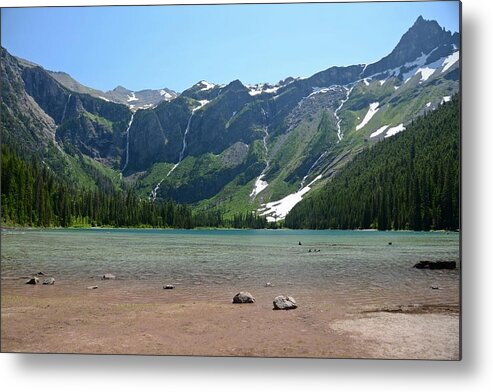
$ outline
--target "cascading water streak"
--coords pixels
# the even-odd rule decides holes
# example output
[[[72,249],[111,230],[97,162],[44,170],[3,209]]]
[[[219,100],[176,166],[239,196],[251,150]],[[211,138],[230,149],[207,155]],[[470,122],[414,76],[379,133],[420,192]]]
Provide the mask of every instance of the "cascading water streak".
[[[132,113],[129,123],[125,132],[126,136],[126,158],[125,163],[121,171],[123,173],[125,170],[128,164],[129,160],[129,145],[130,135],[130,131],[133,121],[134,117],[134,113]]]

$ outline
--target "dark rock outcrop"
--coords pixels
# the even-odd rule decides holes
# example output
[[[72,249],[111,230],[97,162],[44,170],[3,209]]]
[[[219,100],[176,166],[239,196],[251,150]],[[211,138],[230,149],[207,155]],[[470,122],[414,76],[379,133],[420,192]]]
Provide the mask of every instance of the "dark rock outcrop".
[[[412,267],[419,269],[429,269],[433,270],[440,269],[456,269],[456,262],[454,261],[421,261],[416,264]]]

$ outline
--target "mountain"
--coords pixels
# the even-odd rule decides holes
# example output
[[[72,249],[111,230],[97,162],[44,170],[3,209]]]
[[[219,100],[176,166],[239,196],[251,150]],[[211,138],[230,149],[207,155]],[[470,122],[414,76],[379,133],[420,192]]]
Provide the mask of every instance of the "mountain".
[[[384,141],[361,153],[320,190],[314,192],[295,206],[285,219],[285,226],[292,228],[329,229],[364,229],[375,228],[381,230],[431,230],[454,230],[459,229],[460,221],[459,211],[460,179],[460,117],[459,98],[456,94],[450,102],[446,102],[437,109],[417,119],[406,130],[395,137]]]
[[[2,49],[2,89],[2,131],[7,144],[34,150],[51,166],[60,161],[70,161],[77,182],[92,185],[104,182],[118,188],[132,187],[141,197],[156,201],[171,199],[179,203],[190,204],[196,213],[219,213],[228,219],[254,211],[271,222],[283,220],[291,209],[305,197],[322,188],[360,153],[406,130],[415,119],[438,108],[460,90],[460,36],[446,31],[435,22],[420,17],[399,40],[391,54],[372,64],[359,64],[345,67],[333,66],[304,79],[290,77],[275,84],[263,83],[248,86],[237,80],[221,85],[202,80],[179,94],[164,89],[133,92],[120,86],[109,92],[103,93],[81,85],[65,74],[51,72],[24,60],[20,61]],[[51,146],[49,153],[44,151],[40,146]]]
[[[122,86],[118,86],[114,89],[106,92],[88,87],[75,80],[72,76],[65,72],[59,71],[51,71],[47,70],[48,74],[59,83],[66,88],[71,91],[83,94],[87,94],[97,98],[116,103],[120,103],[129,106],[131,110],[151,108],[164,101],[169,101],[179,96],[176,92],[168,88],[164,88],[156,90],[148,89],[137,91],[129,90]],[[20,66],[27,68],[41,68],[40,66],[22,58],[15,57]]]
[[[170,101],[176,98],[178,94],[172,90],[165,88],[157,90],[148,89],[137,91],[132,91],[120,86],[119,86],[112,90],[104,93],[99,97],[110,101],[127,105],[133,110],[152,108],[153,107],[164,101]]]

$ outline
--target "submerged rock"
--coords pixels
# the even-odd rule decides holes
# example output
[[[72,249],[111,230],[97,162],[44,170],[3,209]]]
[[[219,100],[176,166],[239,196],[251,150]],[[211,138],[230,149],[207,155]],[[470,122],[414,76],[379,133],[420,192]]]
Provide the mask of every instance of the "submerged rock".
[[[454,261],[421,261],[414,265],[414,268],[421,269],[456,269],[456,262]]]
[[[116,279],[115,275],[111,274],[107,273],[109,274],[104,274],[102,277],[103,280],[112,280]]]
[[[35,285],[39,283],[39,279],[37,277],[33,277],[29,279],[25,284]]]
[[[175,287],[175,286],[171,284],[167,284],[169,285],[164,285],[163,288],[164,289],[168,290],[176,288]]]
[[[239,292],[239,293],[235,295],[233,299],[233,303],[253,303],[255,302],[255,298],[248,292]]]
[[[282,295],[275,297],[274,302],[273,300],[274,309],[277,310],[283,310],[296,309],[297,307],[296,301],[293,297]]]
[[[52,277],[50,277],[48,278],[43,281],[43,285],[54,285],[55,281],[56,280]]]

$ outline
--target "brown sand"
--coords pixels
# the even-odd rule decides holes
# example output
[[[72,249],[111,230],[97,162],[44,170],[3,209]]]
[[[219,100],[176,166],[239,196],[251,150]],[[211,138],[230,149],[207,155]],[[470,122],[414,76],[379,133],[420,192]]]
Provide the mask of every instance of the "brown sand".
[[[137,295],[129,295],[128,285],[117,282],[101,282],[97,290],[86,290],[90,284],[43,286],[29,286],[18,280],[2,280],[1,327],[1,347],[3,352],[100,353],[124,354],[288,357],[367,358],[459,359],[459,318],[456,306],[398,307],[375,307],[370,310],[328,301],[308,301],[298,298],[299,309],[287,311],[273,311],[272,299],[280,293],[273,287],[251,292],[256,298],[256,304],[232,304],[231,299],[235,292],[226,292],[223,299],[208,300],[209,296],[192,298],[182,295],[179,288],[173,290],[139,289]]]

